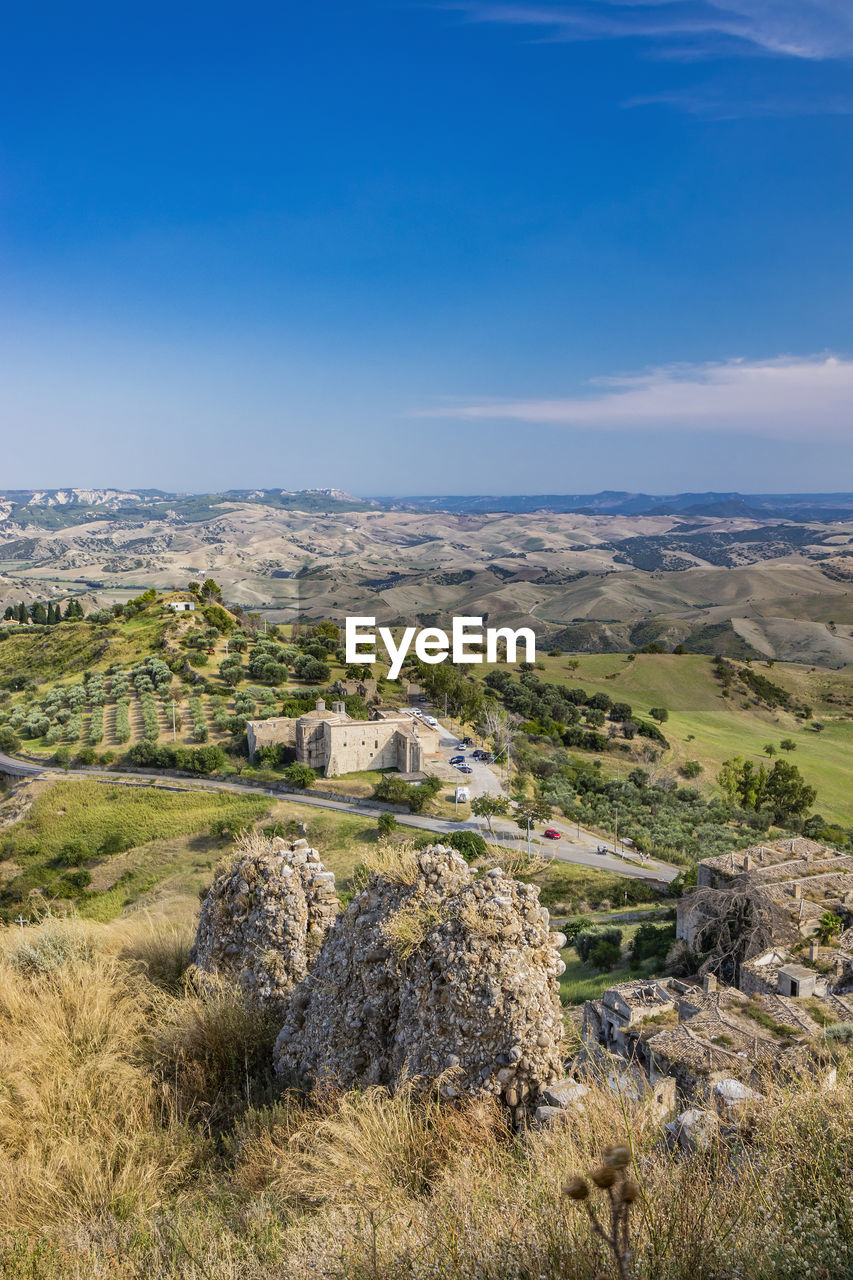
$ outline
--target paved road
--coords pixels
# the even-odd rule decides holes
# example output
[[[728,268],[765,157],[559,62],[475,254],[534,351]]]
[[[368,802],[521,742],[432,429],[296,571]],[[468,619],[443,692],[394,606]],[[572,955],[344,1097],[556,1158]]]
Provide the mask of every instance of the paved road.
[[[263,794],[279,800],[378,818],[387,808],[314,796],[309,792],[285,793],[266,787],[209,779],[172,778],[161,773],[119,772],[97,769],[62,771],[18,761],[0,753],[0,772],[19,778],[46,776],[72,778],[84,776],[127,785],[135,781],[154,785],[205,790],[224,790],[242,794]],[[531,849],[543,856],[600,870],[607,870],[632,878],[654,879],[668,883],[679,873],[676,867],[651,860],[647,863],[627,861],[613,854],[602,856],[595,854],[595,847],[603,842],[582,828],[578,838],[576,829],[556,821],[552,824],[566,833],[560,842],[549,842],[537,834],[531,837]],[[397,821],[402,826],[448,835],[457,830],[478,830],[488,839],[519,849],[526,846],[526,838],[514,822],[504,819],[493,819],[494,834],[490,835],[483,819],[462,822],[413,814],[397,814]]]
[[[28,763],[14,759],[0,752],[0,773],[16,778],[35,777],[44,771],[42,766]]]

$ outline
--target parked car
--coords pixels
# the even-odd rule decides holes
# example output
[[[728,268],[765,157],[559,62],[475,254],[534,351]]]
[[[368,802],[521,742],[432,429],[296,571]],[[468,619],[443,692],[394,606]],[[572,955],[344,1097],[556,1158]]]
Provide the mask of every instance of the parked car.
[[[560,840],[562,837],[562,833],[554,828],[546,828],[543,833],[544,837],[550,840]]]
[[[473,745],[473,740],[470,736],[466,736],[460,740],[460,745],[467,747]]]
[[[466,803],[470,801],[470,793],[468,787],[459,786],[456,795],[456,799],[461,803]]]
[[[482,761],[491,761],[492,757],[490,752],[480,749],[472,751],[472,758]]]
[[[422,717],[425,723],[433,727],[436,727],[438,723],[436,719],[429,715],[423,714]]]
[[[471,774],[473,771],[470,765],[464,764],[460,764],[456,766],[456,767],[459,772],[466,774]]]
[[[465,756],[457,754],[450,758],[450,765],[458,765],[465,762]]]

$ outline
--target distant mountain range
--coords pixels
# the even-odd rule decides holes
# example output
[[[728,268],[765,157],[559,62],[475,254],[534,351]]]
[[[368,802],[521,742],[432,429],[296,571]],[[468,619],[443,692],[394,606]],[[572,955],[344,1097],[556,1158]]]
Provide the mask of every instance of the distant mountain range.
[[[743,494],[736,492],[683,493],[663,495],[608,490],[593,494],[379,496],[362,498],[335,488],[292,490],[273,488],[235,489],[213,494],[172,493],[153,489],[73,488],[30,490],[0,490],[0,516],[20,522],[50,523],[39,511],[75,510],[75,514],[115,512],[129,517],[136,513],[151,518],[172,513],[190,519],[209,518],[215,508],[243,502],[292,510],[335,511],[373,509],[493,514],[544,511],[567,513],[636,516],[676,515],[682,518],[777,519],[805,522],[839,520],[853,516],[853,493]]]
[[[655,495],[617,491],[603,491],[598,494],[482,496],[423,496],[395,499],[379,499],[380,504],[419,510],[434,510],[458,512],[530,512],[540,510],[569,513],[636,516],[669,514],[688,517],[769,519],[774,518],[802,521],[845,519],[853,512],[853,493],[819,494],[743,494],[736,492],[681,493],[673,495]]]

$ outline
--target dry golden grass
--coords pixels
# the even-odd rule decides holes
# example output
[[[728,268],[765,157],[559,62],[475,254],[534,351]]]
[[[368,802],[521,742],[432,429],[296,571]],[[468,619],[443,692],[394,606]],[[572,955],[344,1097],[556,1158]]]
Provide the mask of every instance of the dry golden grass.
[[[379,841],[377,845],[364,853],[361,866],[354,882],[354,888],[361,888],[371,874],[380,875],[389,882],[401,885],[414,885],[422,875],[418,860],[420,852],[410,841],[397,842],[387,839]]]
[[[147,1068],[141,1052],[155,1008],[155,991],[133,968],[92,946],[90,933],[74,922],[48,921],[30,937],[13,937],[0,960],[0,1081],[0,1202],[3,1220],[34,1231],[57,1222],[86,1222],[107,1215],[124,1215],[153,1210],[171,1190],[176,1190],[199,1154],[193,1136],[176,1130],[169,1099],[160,1093],[156,1076]]]
[[[440,924],[446,916],[446,906],[415,900],[406,903],[388,918],[383,927],[383,935],[401,958],[405,960],[420,948],[434,927]]]
[[[639,1105],[622,1101],[603,1083],[592,1086],[585,1114],[545,1132],[511,1135],[498,1112],[485,1102],[456,1106],[405,1088],[390,1096],[381,1088],[309,1098],[281,1092],[269,1073],[275,1024],[247,1007],[230,988],[168,990],[185,937],[178,922],[165,929],[138,918],[109,927],[47,920],[37,929],[0,931],[0,1275],[5,1280],[262,1280],[587,1280],[614,1275],[612,1260],[582,1211],[562,1193],[568,1178],[593,1168],[608,1142],[627,1145],[639,1193],[632,1212],[632,1264],[637,1280],[833,1280],[853,1274],[853,1087],[845,1074],[832,1094],[779,1089],[754,1107],[739,1143],[714,1142],[706,1152],[677,1157],[662,1146],[660,1125]]]

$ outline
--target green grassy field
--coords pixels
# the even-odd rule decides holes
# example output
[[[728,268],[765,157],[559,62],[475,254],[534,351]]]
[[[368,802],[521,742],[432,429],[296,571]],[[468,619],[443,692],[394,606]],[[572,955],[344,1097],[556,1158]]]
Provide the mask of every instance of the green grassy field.
[[[662,905],[658,891],[638,880],[631,880],[610,872],[553,860],[544,868],[532,875],[519,877],[540,887],[540,902],[555,916],[567,916],[621,909],[629,910],[645,901]]]
[[[181,869],[176,859],[168,856],[170,848],[184,858],[194,850],[189,838],[201,838],[195,852],[213,853],[226,847],[222,840],[211,839],[211,826],[220,821],[233,829],[264,817],[270,803],[261,797],[195,792],[166,792],[151,787],[102,784],[90,779],[76,779],[47,784],[35,783],[35,798],[21,820],[5,828],[0,839],[2,882],[0,889],[0,914],[8,918],[53,899],[73,901],[83,914],[108,919],[170,874]],[[182,838],[185,842],[171,847],[162,843]]]
[[[823,732],[815,732],[807,722],[784,710],[757,705],[745,687],[739,685],[729,698],[722,697],[722,686],[714,675],[711,659],[700,655],[638,654],[630,663],[625,655],[564,655],[539,658],[541,680],[607,693],[612,699],[630,702],[635,712],[647,718],[651,706],[666,706],[670,717],[661,727],[671,746],[663,762],[675,768],[689,760],[699,760],[704,772],[692,785],[710,789],[723,762],[735,755],[770,761],[764,754],[765,744],[772,743],[778,751],[781,739],[794,739],[797,748],[789,756],[819,793],[816,808],[827,820],[853,825],[853,790],[849,782],[853,743],[853,667],[833,671],[796,664],[754,662],[753,668],[813,708],[813,719],[824,725]],[[608,772],[629,767],[623,754],[609,753],[600,758]],[[576,671],[568,663],[578,662]]]

